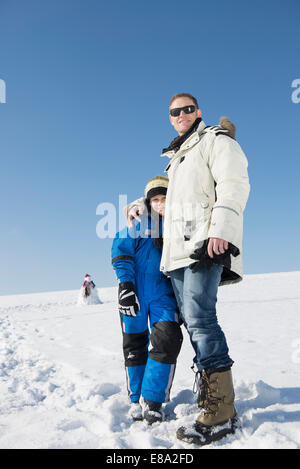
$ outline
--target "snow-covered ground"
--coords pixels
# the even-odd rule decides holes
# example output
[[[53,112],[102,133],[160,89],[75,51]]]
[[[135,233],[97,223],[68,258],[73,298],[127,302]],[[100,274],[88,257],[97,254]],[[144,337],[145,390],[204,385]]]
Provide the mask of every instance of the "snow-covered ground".
[[[196,447],[177,440],[175,434],[178,427],[194,420],[198,413],[192,388],[194,377],[191,368],[193,353],[187,334],[184,330],[184,342],[178,363],[170,402],[165,407],[167,418],[163,423],[149,426],[143,422],[132,423],[127,414],[129,407],[125,384],[120,326],[117,308],[117,287],[97,289],[102,305],[77,306],[78,291],[40,293],[0,297],[0,448],[41,448],[178,449],[195,449]],[[300,302],[300,272],[246,276],[241,284],[220,288],[218,306],[219,320],[226,334],[234,364],[233,371],[236,396],[236,406],[243,427],[235,434],[204,448],[300,448],[300,328],[299,324]]]

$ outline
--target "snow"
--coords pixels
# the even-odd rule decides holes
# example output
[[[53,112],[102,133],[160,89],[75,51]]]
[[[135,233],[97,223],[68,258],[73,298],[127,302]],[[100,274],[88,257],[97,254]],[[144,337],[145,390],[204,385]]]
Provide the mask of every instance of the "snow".
[[[192,390],[194,375],[191,369],[193,353],[188,336],[183,328],[184,342],[178,361],[170,402],[165,405],[166,421],[149,426],[144,422],[132,422],[128,414],[129,406],[125,383],[120,324],[117,308],[117,286],[97,289],[101,304],[77,305],[78,290],[31,294],[0,297],[0,448],[45,449],[99,448],[120,449],[178,449],[189,450],[198,448],[176,439],[176,430],[183,425],[191,425],[199,412]],[[203,449],[300,448],[300,334],[299,321],[300,299],[299,291],[300,271],[246,276],[241,284],[220,287],[218,301],[219,321],[226,334],[234,364],[233,373],[236,396],[236,406],[242,427],[235,433]]]

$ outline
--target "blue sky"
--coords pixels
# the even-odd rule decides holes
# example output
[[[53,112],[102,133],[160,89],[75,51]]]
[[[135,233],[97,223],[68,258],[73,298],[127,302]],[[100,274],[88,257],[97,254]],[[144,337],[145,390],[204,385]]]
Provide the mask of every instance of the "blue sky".
[[[85,274],[90,272],[99,288],[116,285],[110,261],[111,239],[98,239],[95,228],[101,217],[96,212],[97,206],[105,202],[118,206],[119,194],[126,194],[129,201],[141,195],[146,181],[157,174],[162,174],[167,163],[159,154],[176,135],[168,120],[168,101],[175,92],[189,92],[197,97],[206,125],[217,124],[221,115],[228,115],[237,127],[237,138],[248,158],[251,192],[245,215],[244,238],[244,272],[248,274],[299,270],[299,141],[300,103],[292,102],[292,81],[300,79],[299,0],[238,1],[168,0],[146,2],[139,0],[109,2],[100,0],[0,0],[0,79],[6,83],[6,102],[0,105],[0,295],[79,288]]]

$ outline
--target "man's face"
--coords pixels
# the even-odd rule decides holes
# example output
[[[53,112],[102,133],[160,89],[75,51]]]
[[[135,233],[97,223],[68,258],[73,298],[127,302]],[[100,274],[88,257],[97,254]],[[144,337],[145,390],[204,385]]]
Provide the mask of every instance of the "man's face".
[[[181,111],[179,116],[175,117],[169,115],[170,121],[179,135],[183,135],[192,125],[195,122],[196,118],[201,117],[201,110],[196,108],[195,112],[189,114],[185,114],[183,110]],[[192,99],[185,97],[179,97],[172,102],[170,109],[179,108],[186,106],[195,105]]]

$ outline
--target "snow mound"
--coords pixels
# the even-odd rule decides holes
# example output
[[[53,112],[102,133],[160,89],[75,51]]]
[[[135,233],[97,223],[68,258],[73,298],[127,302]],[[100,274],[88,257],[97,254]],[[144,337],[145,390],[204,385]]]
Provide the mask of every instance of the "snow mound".
[[[95,305],[100,304],[102,303],[99,298],[98,293],[96,288],[92,289],[89,295],[87,296],[85,296],[85,291],[84,287],[81,287],[78,295],[77,304],[78,306],[85,305]]]
[[[196,402],[196,396],[192,391],[194,374],[191,370],[193,351],[188,337],[183,327],[184,340],[177,366],[170,402],[164,405],[165,421],[150,426],[143,422],[132,422],[130,417],[122,350],[122,338],[117,303],[117,287],[98,290],[102,303],[77,306],[78,291],[54,292],[0,297],[0,448],[51,449],[99,448],[120,449],[197,449],[197,447],[176,439],[176,430],[181,426],[192,425],[199,412]],[[218,306],[220,323],[225,331],[234,363],[233,372],[237,409],[241,426],[236,433],[210,445],[204,449],[289,448],[300,448],[300,436],[299,331],[295,326],[299,321],[300,301],[298,291],[300,272],[246,276],[242,284],[220,288]]]

